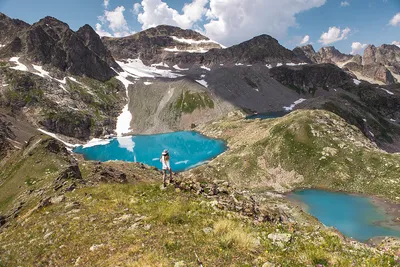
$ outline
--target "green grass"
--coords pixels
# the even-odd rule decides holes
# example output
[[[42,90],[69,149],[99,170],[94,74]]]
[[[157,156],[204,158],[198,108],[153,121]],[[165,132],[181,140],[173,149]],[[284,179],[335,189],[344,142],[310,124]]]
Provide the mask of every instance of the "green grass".
[[[230,180],[242,188],[254,188],[271,187],[281,191],[287,191],[299,187],[313,187],[379,196],[400,203],[400,156],[396,154],[389,154],[378,149],[355,127],[347,124],[339,117],[330,112],[322,111],[296,111],[284,117],[271,120],[246,122],[242,120],[227,120],[208,126],[203,130],[205,134],[209,133],[222,132],[218,137],[227,139],[228,146],[232,147],[228,152],[218,158],[206,167],[201,167],[197,170],[192,170],[200,176],[217,177]]]
[[[198,93],[192,93],[189,91],[183,91],[182,94],[177,100],[175,104],[175,109],[180,111],[184,113],[192,113],[197,109],[214,108],[214,103],[213,101],[206,92]]]
[[[186,192],[176,192],[172,187],[163,192],[159,188],[159,184],[140,183],[135,185],[104,184],[94,187],[83,188],[67,194],[65,203],[49,206],[34,213],[24,220],[23,224],[14,224],[0,236],[0,257],[4,265],[11,266],[24,264],[65,266],[74,264],[78,258],[81,265],[102,266],[113,266],[121,264],[127,266],[171,266],[176,262],[183,261],[189,266],[197,266],[195,251],[205,266],[260,266],[267,261],[287,266],[302,266],[316,264],[335,264],[339,266],[367,265],[374,261],[381,266],[394,266],[393,256],[374,254],[370,250],[353,248],[342,242],[338,236],[327,230],[317,230],[313,227],[296,226],[290,230],[287,226],[266,223],[258,224],[229,212],[212,209],[208,200]],[[276,231],[292,234],[292,241],[286,244],[284,249],[273,244],[267,235]],[[77,211],[66,208],[66,203],[80,203]],[[97,249],[89,250],[96,245]]]

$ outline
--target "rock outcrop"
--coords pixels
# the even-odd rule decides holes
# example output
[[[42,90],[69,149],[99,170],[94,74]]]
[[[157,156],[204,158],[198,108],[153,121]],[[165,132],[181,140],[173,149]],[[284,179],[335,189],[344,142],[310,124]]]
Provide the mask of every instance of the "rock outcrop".
[[[309,45],[298,47],[296,47],[293,51],[296,56],[302,61],[309,64],[314,63],[320,63],[321,61],[320,55],[316,53],[312,45],[310,43]]]
[[[163,25],[159,26],[142,31],[133,35],[121,38],[105,37],[101,38],[116,60],[117,59],[134,59],[139,58],[144,62],[148,64],[162,62],[165,56],[172,53],[202,53],[214,48],[218,50],[222,46],[215,42],[195,31],[191,30],[184,30],[178,27]]]
[[[270,72],[273,78],[285,85],[289,86],[293,86],[300,89],[307,91],[314,91],[318,89],[322,89],[327,90],[331,88],[338,88],[350,82],[351,78],[348,74],[338,67],[332,64],[318,64],[316,65],[305,65],[293,67],[283,66],[271,69]]]
[[[14,38],[2,48],[0,48],[0,56],[4,58],[16,56],[20,56],[24,59],[36,64],[44,66],[48,69],[52,69],[78,76],[86,76],[101,81],[106,81],[117,74],[109,67],[118,67],[108,51],[105,48],[97,34],[87,25],[83,27],[77,32],[72,31],[68,25],[52,17],[47,17],[30,26],[18,21],[21,29],[16,30],[13,27],[16,22],[8,18],[3,19],[11,30],[15,30]]]

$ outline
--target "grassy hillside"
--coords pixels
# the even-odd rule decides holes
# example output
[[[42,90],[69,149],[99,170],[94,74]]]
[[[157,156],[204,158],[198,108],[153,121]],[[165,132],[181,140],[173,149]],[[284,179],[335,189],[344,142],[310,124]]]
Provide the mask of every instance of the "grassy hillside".
[[[262,190],[269,187],[284,190],[299,185],[338,188],[344,185],[330,181],[341,178],[339,171],[350,174],[347,163],[338,156],[349,157],[360,175],[348,180],[349,189],[380,194],[381,190],[397,190],[386,185],[387,179],[395,179],[392,167],[380,168],[383,159],[388,164],[396,164],[398,155],[389,155],[378,150],[356,130],[331,113],[316,111],[299,111],[277,120],[247,121],[234,116],[201,129],[212,135],[226,138],[231,149],[210,163],[210,167],[205,166],[175,177],[176,183],[161,191],[161,173],[153,168],[137,163],[109,162],[105,163],[91,162],[73,158],[58,141],[42,136],[32,139],[25,149],[11,159],[0,173],[0,266],[199,266],[199,261],[205,266],[308,266],[398,266],[398,247],[386,244],[376,249],[344,238],[335,230],[324,226],[280,195]],[[376,169],[371,171],[384,189],[360,184],[361,174],[366,173],[369,168],[357,162],[375,163]],[[264,191],[262,195],[242,191],[250,181],[252,190]],[[262,217],[253,216],[257,210],[265,210],[267,216]],[[328,179],[318,179],[320,173],[327,174]],[[321,157],[332,159],[323,165]],[[255,205],[245,206],[245,199],[249,200]]]
[[[257,120],[244,120],[237,115],[199,128],[201,132],[211,136],[227,139],[230,150],[211,162],[208,166],[203,166],[190,172],[200,177],[218,177],[218,179],[227,179],[239,187],[257,190],[266,189],[272,189],[284,192],[291,190],[296,187],[314,187],[380,196],[389,199],[400,202],[400,155],[387,153],[380,150],[372,143],[355,127],[348,124],[335,114],[325,111],[313,110],[315,111],[299,110],[281,118],[261,121]]]
[[[141,182],[136,184],[103,184],[96,186],[82,188],[66,194],[62,202],[42,208],[10,225],[0,233],[0,266],[19,266],[25,264],[39,266],[90,266],[198,266],[196,254],[205,266],[260,266],[266,263],[278,263],[284,266],[326,265],[349,266],[395,266],[394,257],[388,254],[381,255],[367,246],[345,242],[339,235],[328,229],[324,229],[317,225],[287,225],[271,223],[258,223],[234,213],[217,209],[209,199],[185,192],[177,192],[172,188],[162,192],[159,188],[159,184]]]

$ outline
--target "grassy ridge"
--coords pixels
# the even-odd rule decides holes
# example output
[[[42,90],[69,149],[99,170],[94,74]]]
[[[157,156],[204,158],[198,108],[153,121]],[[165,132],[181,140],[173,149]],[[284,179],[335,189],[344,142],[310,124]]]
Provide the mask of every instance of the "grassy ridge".
[[[379,149],[372,143],[355,127],[347,124],[344,120],[332,113],[325,111],[310,111],[300,110],[281,118],[261,121],[246,121],[236,117],[205,126],[199,130],[204,133],[215,137],[227,139],[230,150],[210,163],[210,166],[195,169],[191,173],[201,176],[216,177],[229,180],[240,187],[256,189],[264,188],[285,191],[291,190],[296,187],[314,187],[380,196],[400,203],[400,155],[387,153]]]
[[[205,266],[260,266],[266,262],[279,263],[285,266],[298,266],[322,264],[334,264],[338,266],[349,266],[353,263],[357,266],[394,266],[395,262],[392,256],[379,254],[366,247],[354,247],[348,243],[344,243],[338,235],[329,230],[323,229],[317,230],[316,226],[293,226],[264,223],[255,223],[234,213],[223,211],[213,208],[212,203],[203,197],[183,192],[176,192],[171,188],[166,191],[161,191],[158,184],[140,183],[136,185],[122,184],[105,184],[95,187],[83,188],[67,194],[65,202],[47,207],[37,211],[20,223],[16,223],[0,235],[0,266],[15,266],[27,263],[38,266],[52,265],[63,266],[77,264],[81,266],[113,266],[121,264],[125,266],[171,266],[178,262],[184,263],[188,266],[197,266],[196,253]],[[290,240],[279,245],[267,237],[270,233],[286,234],[290,235]]]

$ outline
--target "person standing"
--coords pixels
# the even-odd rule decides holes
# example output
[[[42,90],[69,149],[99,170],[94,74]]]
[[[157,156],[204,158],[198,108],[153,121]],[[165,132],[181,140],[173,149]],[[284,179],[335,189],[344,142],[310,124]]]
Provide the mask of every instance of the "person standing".
[[[172,171],[170,165],[170,158],[168,150],[165,149],[162,153],[160,160],[162,164],[163,180],[163,186],[165,189],[166,185],[166,181],[167,171],[169,172],[170,180],[169,178],[169,183],[171,183],[173,181],[172,176]]]

